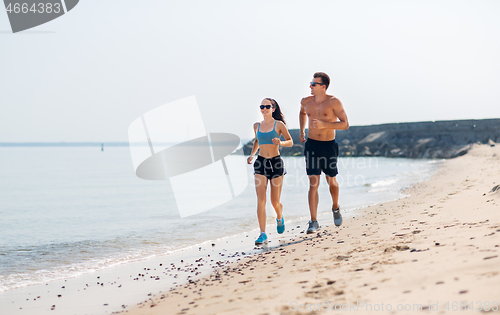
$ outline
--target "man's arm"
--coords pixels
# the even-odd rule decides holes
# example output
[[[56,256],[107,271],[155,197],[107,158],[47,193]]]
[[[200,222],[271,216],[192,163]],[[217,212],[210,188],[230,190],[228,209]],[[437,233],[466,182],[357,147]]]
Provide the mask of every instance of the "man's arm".
[[[332,108],[335,114],[338,118],[338,121],[333,122],[329,122],[316,119],[313,119],[312,124],[314,128],[323,129],[348,130],[349,126],[347,115],[340,101],[336,98],[332,100]]]
[[[305,127],[307,119],[307,115],[305,110],[304,107],[305,102],[305,98],[304,97],[301,101],[301,105],[299,115],[299,127],[300,125],[299,134],[299,141],[302,143],[306,142],[305,141]]]

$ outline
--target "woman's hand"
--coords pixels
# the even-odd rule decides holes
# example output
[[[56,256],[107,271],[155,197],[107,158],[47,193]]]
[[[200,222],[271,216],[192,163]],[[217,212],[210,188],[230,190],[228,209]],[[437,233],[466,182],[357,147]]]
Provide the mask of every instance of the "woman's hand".
[[[254,157],[255,156],[251,155],[247,158],[247,164],[251,164]]]
[[[281,146],[282,143],[280,139],[278,138],[273,138],[272,141],[275,145]]]

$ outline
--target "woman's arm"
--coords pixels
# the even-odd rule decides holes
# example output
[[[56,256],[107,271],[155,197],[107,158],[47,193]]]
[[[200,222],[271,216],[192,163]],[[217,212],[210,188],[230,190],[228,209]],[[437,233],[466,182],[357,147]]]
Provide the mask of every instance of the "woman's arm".
[[[276,144],[285,147],[292,147],[293,145],[293,141],[289,132],[286,126],[283,122],[279,121],[278,122],[278,133],[279,135],[283,135],[285,139],[285,141],[281,141],[279,138],[275,138],[272,140],[274,144]]]
[[[259,144],[256,136],[256,132],[258,123],[255,123],[253,127],[254,127],[254,134],[255,136],[253,145],[252,150],[249,157],[247,159],[247,163],[250,165],[256,153],[259,148]]]

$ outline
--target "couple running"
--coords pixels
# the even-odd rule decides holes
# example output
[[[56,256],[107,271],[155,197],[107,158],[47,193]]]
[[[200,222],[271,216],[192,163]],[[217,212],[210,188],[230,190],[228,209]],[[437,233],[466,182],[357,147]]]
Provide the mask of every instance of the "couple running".
[[[347,116],[341,103],[338,99],[331,95],[325,94],[331,80],[326,73],[316,72],[310,85],[312,96],[304,97],[301,101],[301,107],[299,115],[300,133],[299,138],[300,142],[305,143],[304,153],[306,162],[306,170],[309,180],[308,200],[311,219],[307,230],[308,234],[316,232],[319,228],[317,217],[317,210],[319,201],[318,190],[321,172],[324,172],[332,199],[332,209],[335,226],[341,226],[342,218],[338,202],[339,196],[339,187],[336,177],[338,173],[337,167],[338,145],[335,140],[335,130],[347,130],[349,126]],[[255,139],[251,153],[247,160],[250,165],[259,147],[259,154],[254,164],[255,184],[257,196],[257,215],[261,232],[254,244],[259,245],[267,242],[267,236],[265,232],[266,222],[266,193],[268,180],[271,184],[271,202],[276,212],[277,218],[277,232],[280,234],[284,232],[285,226],[283,215],[283,206],[280,200],[283,182],[283,177],[286,173],[283,161],[279,154],[279,146],[292,147],[293,142],[278,104],[274,99],[266,98],[261,102],[260,109],[263,116],[263,121],[254,124]],[[305,135],[305,127],[307,119],[309,121],[307,142]],[[282,135],[286,141],[279,140]]]

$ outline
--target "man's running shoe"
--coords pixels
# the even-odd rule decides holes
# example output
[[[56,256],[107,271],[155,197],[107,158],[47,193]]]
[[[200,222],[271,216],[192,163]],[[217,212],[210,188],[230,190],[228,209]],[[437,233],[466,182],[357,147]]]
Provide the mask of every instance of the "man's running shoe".
[[[284,231],[285,230],[284,217],[281,218],[283,219],[276,219],[277,223],[277,232],[280,234],[282,234]]]
[[[342,223],[342,216],[340,212],[340,206],[338,209],[334,210],[332,208],[334,220],[334,224],[337,226],[340,226]]]
[[[316,232],[319,228],[319,223],[316,221],[314,221],[310,220],[309,222],[309,226],[306,232],[308,233],[306,234],[310,234]]]
[[[255,245],[260,245],[264,243],[267,243],[267,237],[266,233],[262,232],[261,231],[259,238],[255,241]]]

